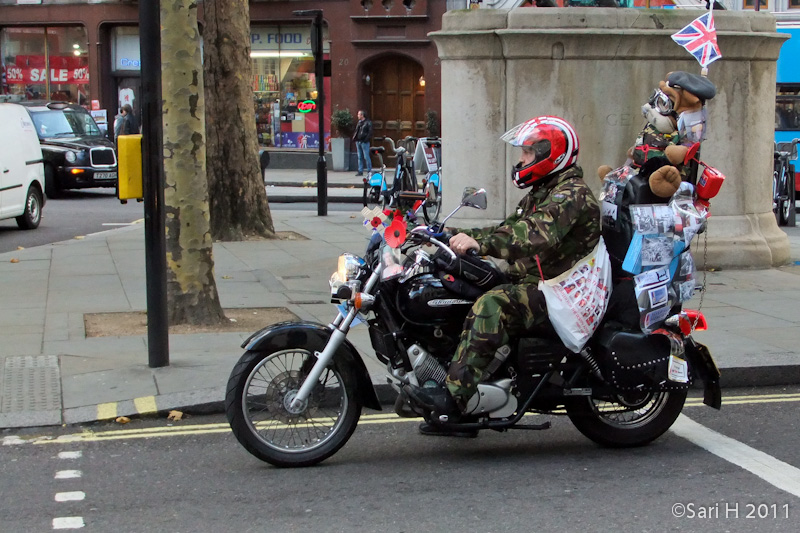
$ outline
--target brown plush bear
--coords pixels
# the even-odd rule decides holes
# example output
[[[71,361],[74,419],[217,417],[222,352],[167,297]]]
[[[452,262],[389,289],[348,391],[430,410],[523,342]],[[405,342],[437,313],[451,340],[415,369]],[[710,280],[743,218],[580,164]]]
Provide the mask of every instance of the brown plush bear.
[[[665,157],[670,164],[664,164],[650,173],[649,182],[651,191],[659,197],[670,198],[678,189],[681,182],[686,178],[684,164],[688,146],[694,142],[691,138],[693,133],[698,140],[702,137],[702,123],[687,125],[695,131],[686,131],[686,124],[678,131],[678,119],[682,116],[693,116],[702,111],[706,100],[713,98],[716,91],[715,86],[707,78],[681,71],[667,73],[666,80],[659,83],[659,87],[641,109],[648,122],[637,139],[636,143],[628,152],[630,163],[634,168],[641,168],[647,161],[659,157]],[[598,170],[601,181],[611,169],[608,165],[602,165]]]

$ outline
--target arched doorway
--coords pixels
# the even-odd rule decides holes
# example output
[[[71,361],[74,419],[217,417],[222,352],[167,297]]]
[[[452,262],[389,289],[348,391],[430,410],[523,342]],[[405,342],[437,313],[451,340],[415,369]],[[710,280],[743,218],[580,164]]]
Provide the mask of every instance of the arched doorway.
[[[424,73],[422,65],[415,60],[399,55],[387,55],[373,60],[364,66],[365,79],[369,79],[370,97],[370,117],[373,123],[374,136],[386,136],[396,140],[408,136],[421,137],[425,135],[425,96]]]

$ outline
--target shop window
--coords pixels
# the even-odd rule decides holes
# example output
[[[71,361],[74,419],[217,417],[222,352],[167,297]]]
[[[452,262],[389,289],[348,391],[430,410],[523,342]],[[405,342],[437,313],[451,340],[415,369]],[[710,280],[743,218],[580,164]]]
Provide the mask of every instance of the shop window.
[[[779,85],[776,98],[775,130],[800,130],[800,85]]]
[[[788,5],[789,9],[800,9],[800,0],[789,0],[789,4]]]
[[[744,9],[754,9],[755,4],[755,0],[744,0]],[[760,10],[767,10],[768,8],[768,0],[760,0]]]
[[[1,29],[0,48],[5,76],[2,89],[2,93],[10,95],[9,99],[32,100],[49,100],[68,101],[88,106],[90,102],[88,52],[86,30],[80,26],[65,26],[61,27],[43,27],[5,28]]]
[[[261,26],[251,28],[251,54],[253,69],[253,86],[258,140],[260,145],[286,148],[315,149],[319,147],[319,115],[316,104],[319,93],[319,87],[315,72],[315,63],[310,42],[310,24],[297,25]],[[324,48],[327,52],[327,37],[323,35]]]

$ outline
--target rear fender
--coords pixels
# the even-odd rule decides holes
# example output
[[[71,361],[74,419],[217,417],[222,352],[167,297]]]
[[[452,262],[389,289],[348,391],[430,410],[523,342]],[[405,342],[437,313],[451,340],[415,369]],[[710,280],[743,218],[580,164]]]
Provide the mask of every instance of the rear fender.
[[[692,337],[687,337],[685,344],[685,353],[691,367],[704,384],[704,399],[703,403],[716,409],[721,409],[721,399],[720,372],[707,347],[704,345],[695,341]]]
[[[273,352],[289,347],[303,347],[313,352],[322,352],[331,335],[330,329],[320,324],[305,322],[283,322],[266,327],[255,333],[242,343],[242,347],[249,351]],[[382,409],[370,377],[362,358],[353,345],[346,338],[335,354],[333,359],[344,366],[349,366],[355,370],[357,381],[357,393],[363,405],[371,409],[378,410]]]

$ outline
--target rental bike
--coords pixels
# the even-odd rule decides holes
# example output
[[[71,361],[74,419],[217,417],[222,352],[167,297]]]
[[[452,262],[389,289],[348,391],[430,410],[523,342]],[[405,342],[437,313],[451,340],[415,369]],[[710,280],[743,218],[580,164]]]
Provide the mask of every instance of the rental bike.
[[[773,182],[773,211],[780,226],[796,226],[796,209],[795,205],[796,195],[795,167],[789,162],[798,158],[797,145],[800,139],[795,139],[790,142],[783,142],[775,143]]]
[[[408,136],[396,142],[388,137],[375,137],[374,140],[380,142],[388,142],[396,158],[396,162],[394,175],[391,185],[386,180],[386,169],[382,156],[384,152],[383,147],[370,147],[370,153],[379,157],[381,165],[379,172],[373,172],[364,182],[363,204],[368,207],[379,205],[385,208],[413,207],[414,203],[425,199],[425,195],[419,192],[419,187],[414,170],[413,157],[414,148],[417,138]]]
[[[441,177],[442,173],[441,164],[441,141],[438,137],[420,138],[418,144],[417,153],[421,155],[427,168],[427,172],[421,183],[422,189],[425,196],[425,201],[422,207],[424,217],[426,221],[436,220],[440,214],[442,202],[442,186]]]

